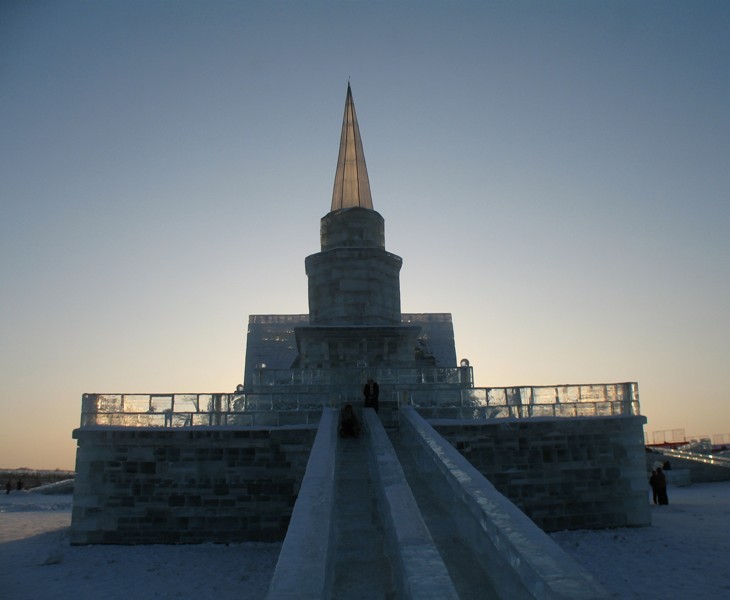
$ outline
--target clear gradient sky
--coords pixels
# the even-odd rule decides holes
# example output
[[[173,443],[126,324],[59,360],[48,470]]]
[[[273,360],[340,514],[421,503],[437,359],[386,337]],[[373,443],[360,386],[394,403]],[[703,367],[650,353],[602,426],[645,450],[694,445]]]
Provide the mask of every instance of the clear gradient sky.
[[[452,312],[459,358],[469,357],[479,386],[638,381],[647,432],[684,428],[688,435],[730,433],[730,3],[725,1],[536,1],[252,2],[4,0],[0,9],[0,467],[72,468],[82,392],[228,392],[242,380],[248,314],[308,312],[304,256],[319,251],[319,220],[329,210],[347,82],[351,79],[375,206],[386,220],[386,248],[405,259],[400,281],[403,312]]]

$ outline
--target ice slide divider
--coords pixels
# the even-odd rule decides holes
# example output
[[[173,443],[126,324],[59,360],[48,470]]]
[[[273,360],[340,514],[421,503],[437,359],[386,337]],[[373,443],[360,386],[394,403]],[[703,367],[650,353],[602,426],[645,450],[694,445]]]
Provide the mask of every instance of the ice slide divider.
[[[332,585],[333,555],[336,459],[338,440],[338,411],[331,408],[324,408],[322,414],[298,497],[293,510],[290,522],[267,594],[268,600],[319,600],[329,597]]]
[[[484,563],[500,597],[516,600],[538,598],[544,600],[589,600],[606,599],[611,596],[600,584],[533,522],[503,495],[451,445],[446,441],[411,407],[403,407],[401,411],[400,429],[401,439],[414,453],[418,465],[434,483],[432,491],[439,494],[439,499],[450,507],[458,528],[458,535],[479,556],[483,557]]]
[[[365,408],[363,412],[364,427],[367,433],[368,451],[372,478],[378,495],[377,504],[384,522],[387,550],[392,563],[393,573],[399,598],[417,600],[435,599],[442,600],[459,600],[447,569],[424,521],[395,451],[379,418],[372,408]]]

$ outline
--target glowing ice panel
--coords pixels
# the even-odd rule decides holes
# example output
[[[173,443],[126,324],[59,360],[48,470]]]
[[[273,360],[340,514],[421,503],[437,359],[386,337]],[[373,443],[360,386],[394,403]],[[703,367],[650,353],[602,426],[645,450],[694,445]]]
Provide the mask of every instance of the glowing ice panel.
[[[126,413],[132,413],[149,412],[150,408],[150,399],[149,395],[126,395],[122,396],[123,410]]]
[[[536,387],[532,389],[532,404],[554,404],[556,401],[556,389],[553,387]]]
[[[198,412],[199,408],[197,394],[180,394],[174,396],[174,408],[175,412]]]
[[[163,412],[172,410],[172,395],[151,395],[149,401],[149,410],[153,412]]]

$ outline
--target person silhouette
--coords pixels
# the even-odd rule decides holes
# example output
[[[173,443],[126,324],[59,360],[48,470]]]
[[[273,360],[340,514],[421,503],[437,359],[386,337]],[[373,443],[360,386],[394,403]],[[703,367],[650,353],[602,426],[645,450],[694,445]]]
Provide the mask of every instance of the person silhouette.
[[[364,401],[364,406],[373,408],[377,414],[379,408],[379,386],[377,382],[375,382],[373,378],[368,378],[367,382],[363,389]]]
[[[344,408],[341,416],[339,432],[341,437],[345,438],[352,437],[357,438],[360,434],[360,424],[351,404],[347,404]]]
[[[661,467],[657,467],[656,472],[656,490],[658,502],[659,505],[668,505],[667,484],[665,475]]]
[[[654,505],[658,504],[658,479],[656,470],[653,470],[650,478],[649,479],[649,483],[651,487],[652,491],[652,498]]]

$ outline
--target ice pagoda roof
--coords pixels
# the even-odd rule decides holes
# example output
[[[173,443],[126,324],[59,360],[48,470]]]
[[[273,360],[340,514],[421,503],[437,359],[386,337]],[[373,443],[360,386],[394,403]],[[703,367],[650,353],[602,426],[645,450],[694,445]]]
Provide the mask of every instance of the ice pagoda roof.
[[[369,180],[363,150],[350,84],[348,84],[338,159],[332,199],[331,212],[344,208],[359,207],[373,209]]]

